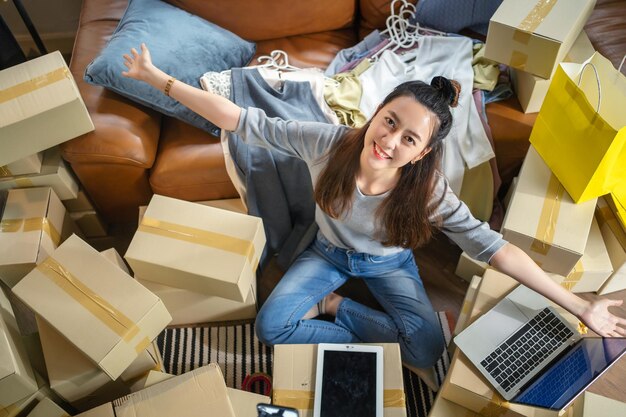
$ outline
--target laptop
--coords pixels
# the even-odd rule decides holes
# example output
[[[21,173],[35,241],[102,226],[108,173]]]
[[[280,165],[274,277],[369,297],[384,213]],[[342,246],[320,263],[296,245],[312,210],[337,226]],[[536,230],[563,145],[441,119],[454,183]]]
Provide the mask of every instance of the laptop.
[[[562,317],[551,305],[549,300],[521,284],[490,310],[454,338],[455,343],[501,395],[507,401],[555,410],[560,410],[566,407],[615,362],[626,353],[626,338],[582,337],[574,326]]]

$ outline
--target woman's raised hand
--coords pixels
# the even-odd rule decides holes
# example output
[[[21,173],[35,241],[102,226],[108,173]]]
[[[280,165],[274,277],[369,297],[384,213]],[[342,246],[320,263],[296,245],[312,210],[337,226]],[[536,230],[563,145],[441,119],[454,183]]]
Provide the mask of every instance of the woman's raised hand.
[[[152,63],[150,52],[145,44],[141,43],[141,54],[135,48],[131,48],[131,55],[127,54],[123,54],[124,60],[124,64],[129,70],[121,72],[123,76],[143,81],[147,81],[150,74],[156,68]]]

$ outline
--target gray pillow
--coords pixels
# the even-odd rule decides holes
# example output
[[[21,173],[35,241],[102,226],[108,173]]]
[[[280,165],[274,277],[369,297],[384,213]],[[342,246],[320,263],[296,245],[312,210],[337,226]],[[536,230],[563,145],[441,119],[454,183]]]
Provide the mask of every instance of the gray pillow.
[[[419,23],[427,27],[451,33],[457,33],[466,28],[470,29],[481,34],[486,35],[487,33],[489,21],[502,2],[502,0],[421,0],[417,2],[416,19]]]
[[[203,118],[148,84],[132,79],[124,77],[121,73],[126,70],[123,57],[134,46],[138,51],[142,42],[146,43],[150,51],[154,64],[163,71],[186,83],[200,88],[199,79],[206,71],[221,71],[235,67],[243,67],[249,62],[255,53],[256,45],[242,39],[231,32],[190,13],[159,0],[130,0],[124,15],[108,43],[99,56],[90,63],[85,70],[84,79],[89,83],[102,86],[144,105],[214,134],[219,134],[219,129]]]

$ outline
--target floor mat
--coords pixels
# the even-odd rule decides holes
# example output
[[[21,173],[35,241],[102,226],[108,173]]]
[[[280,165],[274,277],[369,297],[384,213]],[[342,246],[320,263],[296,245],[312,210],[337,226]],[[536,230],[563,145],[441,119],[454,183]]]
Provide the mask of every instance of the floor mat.
[[[246,375],[258,373],[272,374],[272,349],[259,341],[254,334],[254,325],[250,323],[230,326],[201,326],[168,328],[159,335],[157,343],[162,355],[166,372],[178,375],[212,362],[219,364],[224,375],[227,386],[240,389]],[[403,368],[403,375],[406,397],[407,417],[426,417],[436,396],[421,379],[407,368]],[[439,312],[438,316],[447,345],[450,340],[453,323],[445,312]],[[446,350],[435,366],[437,377],[442,383],[449,366],[449,358]],[[262,393],[265,388],[262,383],[251,386],[255,392]]]

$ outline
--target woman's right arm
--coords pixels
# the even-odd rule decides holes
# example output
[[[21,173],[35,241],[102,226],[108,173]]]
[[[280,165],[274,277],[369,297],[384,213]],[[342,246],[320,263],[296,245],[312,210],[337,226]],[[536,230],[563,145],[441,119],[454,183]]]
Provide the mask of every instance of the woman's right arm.
[[[153,65],[148,48],[142,42],[140,54],[135,48],[131,48],[131,55],[124,54],[124,65],[129,69],[121,75],[148,83],[163,93],[170,82],[169,96],[171,97],[220,128],[229,131],[234,131],[237,127],[242,109],[234,103],[223,97],[186,84],[178,80],[169,82],[173,78]]]

